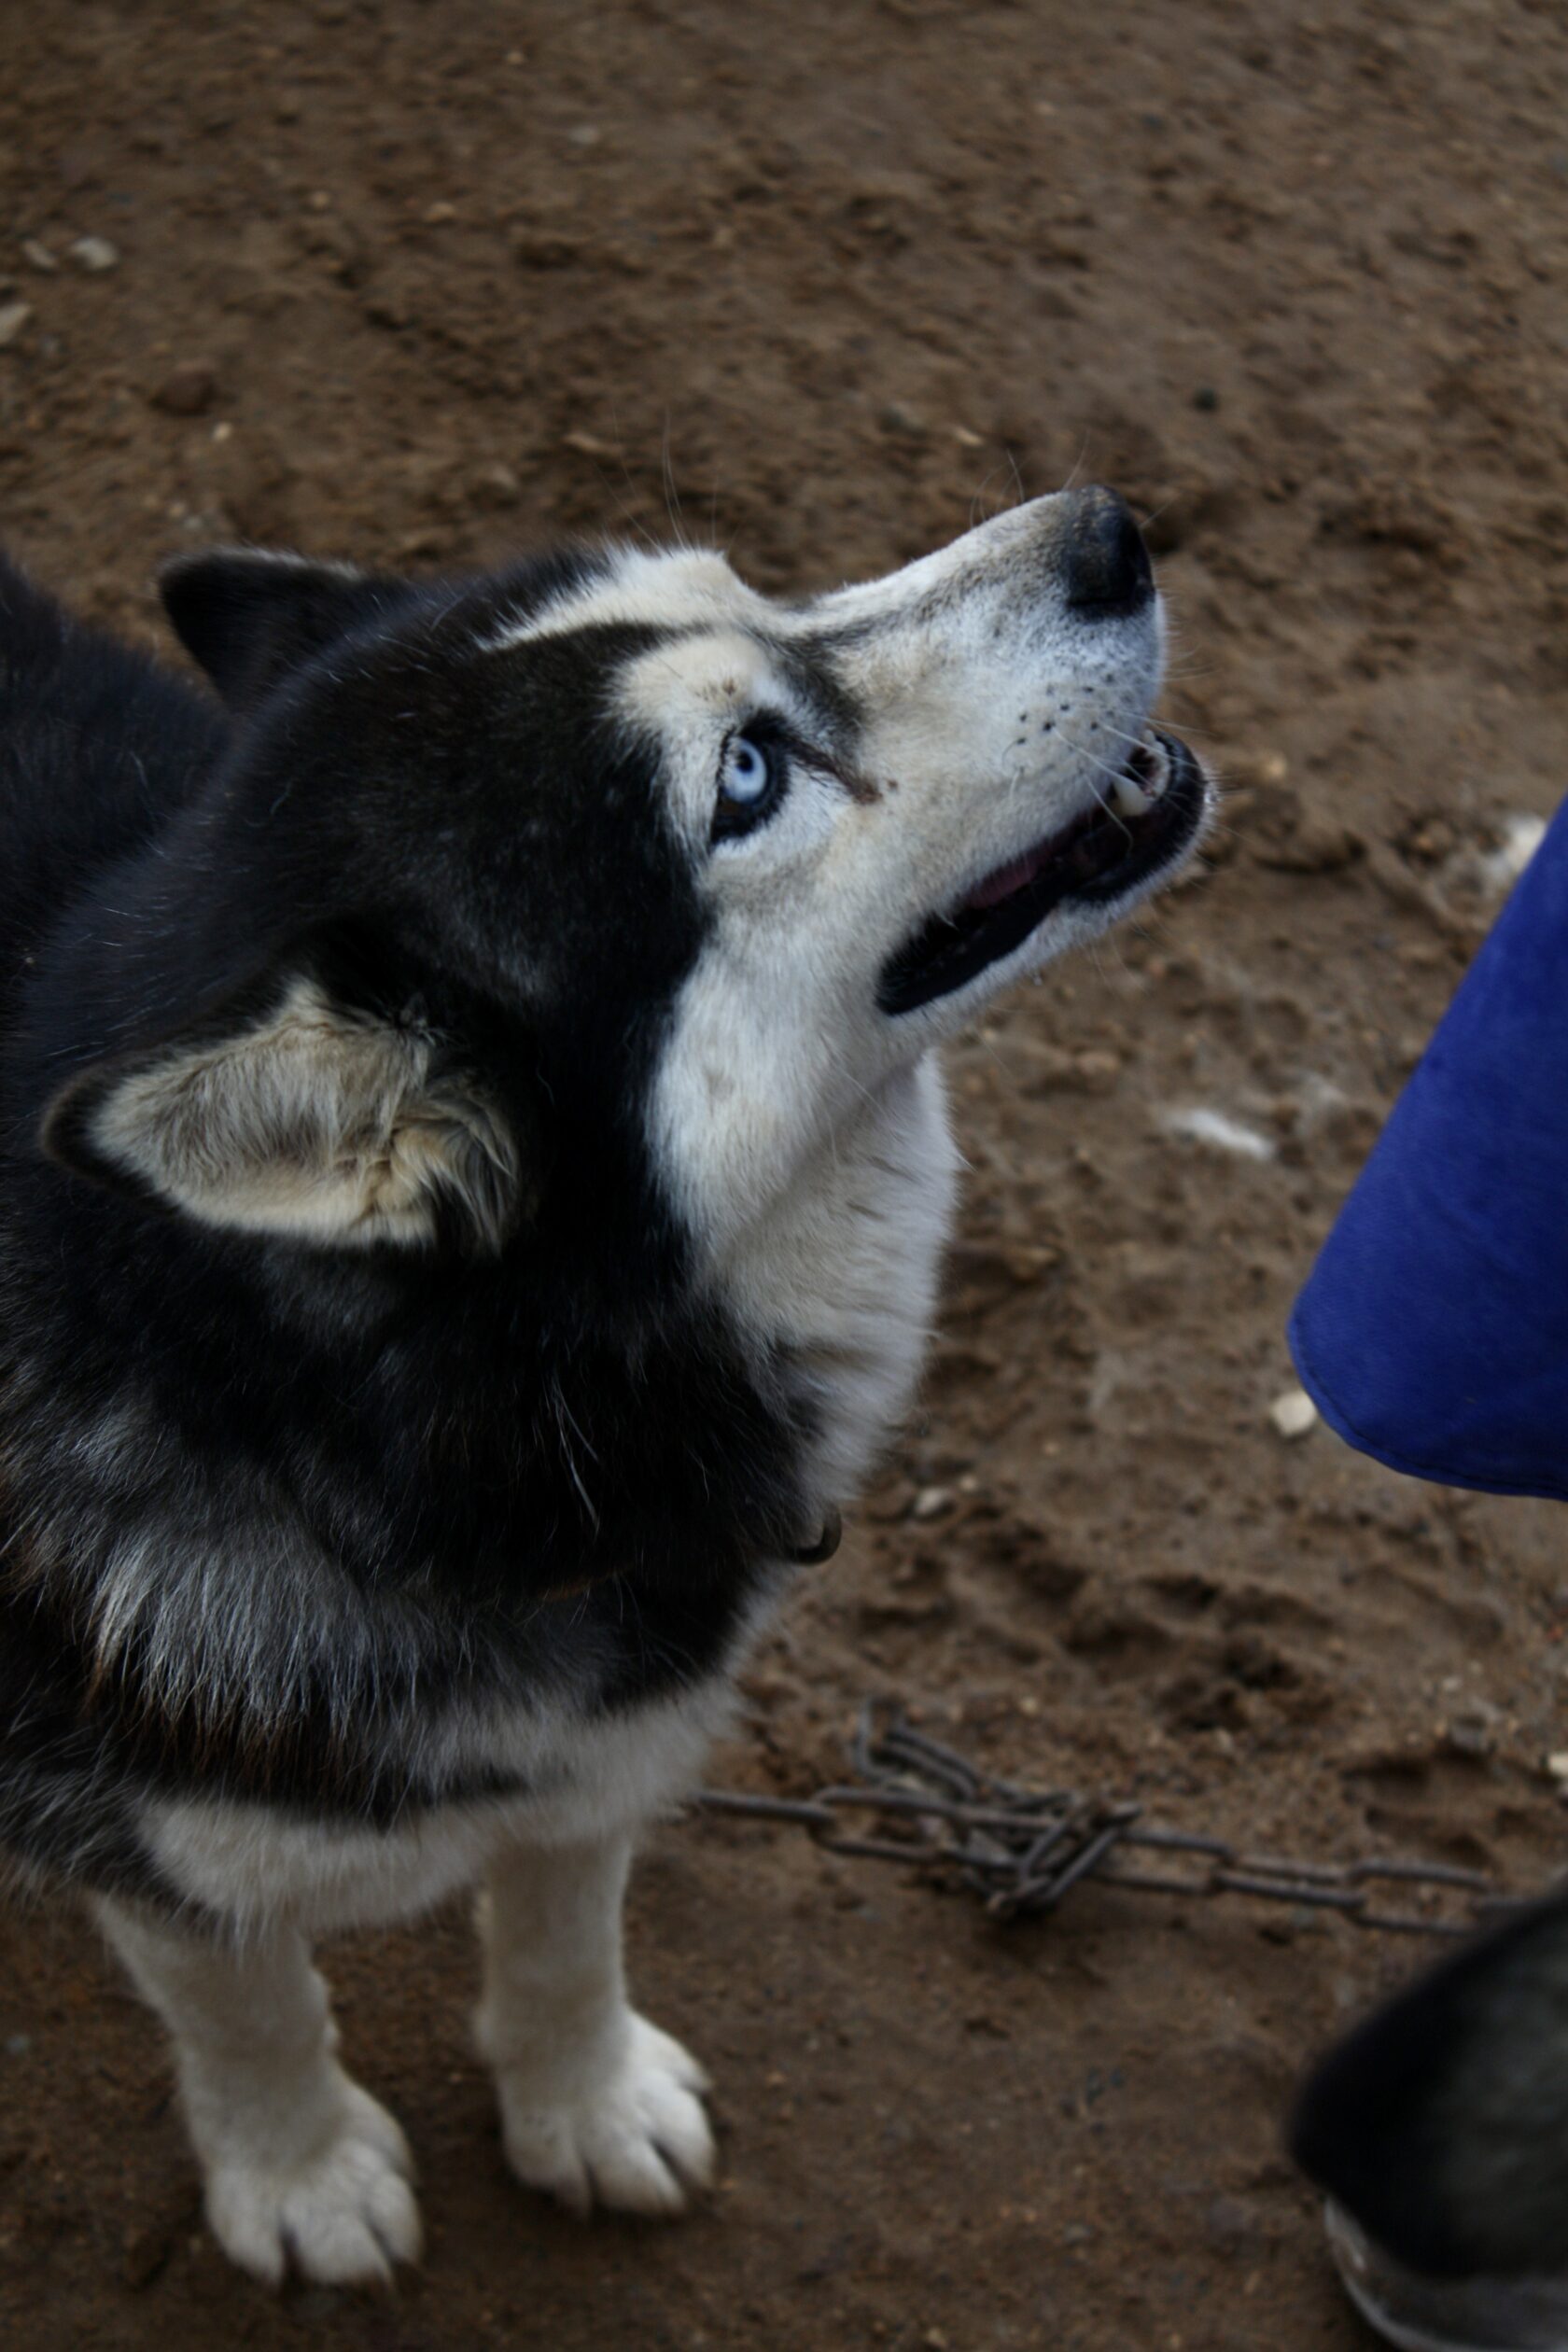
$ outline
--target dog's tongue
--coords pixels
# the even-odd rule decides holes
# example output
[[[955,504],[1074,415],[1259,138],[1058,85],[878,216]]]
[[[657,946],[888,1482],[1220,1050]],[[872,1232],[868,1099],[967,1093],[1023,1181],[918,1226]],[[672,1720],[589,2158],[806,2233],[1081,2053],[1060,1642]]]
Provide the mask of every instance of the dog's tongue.
[[[964,911],[989,908],[1010,896],[1032,880],[1045,862],[1049,852],[1049,845],[1042,845],[984,878],[966,897],[963,903]]]

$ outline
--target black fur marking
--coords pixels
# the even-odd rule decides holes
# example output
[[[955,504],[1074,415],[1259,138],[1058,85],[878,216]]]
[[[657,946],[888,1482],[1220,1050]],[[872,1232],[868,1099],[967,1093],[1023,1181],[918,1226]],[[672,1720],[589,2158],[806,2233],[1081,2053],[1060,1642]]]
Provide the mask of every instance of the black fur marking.
[[[704,930],[687,853],[662,822],[648,746],[626,741],[609,718],[613,672],[657,633],[602,626],[484,651],[508,624],[582,574],[576,558],[438,589],[217,561],[179,567],[168,592],[183,635],[243,707],[235,720],[142,659],[72,623],[10,568],[0,575],[0,1838],[29,1862],[121,1891],[147,1880],[134,1813],[146,1793],[208,1791],[385,1823],[417,1806],[491,1793],[488,1777],[443,1762],[430,1728],[554,1696],[591,1713],[635,1708],[721,1668],[749,1610],[820,1508],[798,1483],[811,1414],[807,1383],[788,1362],[761,1362],[689,1287],[682,1235],[657,1192],[643,1139],[643,1107],[663,1025]],[[342,1250],[223,1230],[82,1183],[37,1148],[48,1106],[98,1065],[266,1008],[303,973],[352,1015],[421,1025],[531,1140],[538,1196],[497,1257],[480,1265],[455,1246]]]
[[[767,636],[762,638],[771,660],[812,714],[819,737],[840,755],[852,753],[864,719],[861,702],[844,680],[832,657],[834,634],[824,629],[805,639]]]

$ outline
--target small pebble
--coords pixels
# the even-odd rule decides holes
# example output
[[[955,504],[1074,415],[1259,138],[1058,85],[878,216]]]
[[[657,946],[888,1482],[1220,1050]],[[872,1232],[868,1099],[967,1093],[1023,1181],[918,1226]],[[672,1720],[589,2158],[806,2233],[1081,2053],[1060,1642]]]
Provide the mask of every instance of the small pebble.
[[[1552,1779],[1561,1783],[1568,1783],[1568,1752],[1557,1752],[1546,1757],[1546,1770]]]
[[[209,363],[194,359],[178,363],[151,394],[152,404],[168,413],[180,416],[197,416],[210,407],[217,390],[216,373]]]
[[[0,349],[15,341],[33,315],[33,305],[19,300],[0,304]]]
[[[928,429],[925,420],[904,402],[890,399],[880,409],[878,421],[886,432],[910,440],[925,439]]]
[[[21,247],[22,255],[32,268],[46,274],[58,273],[58,261],[47,246],[35,239],[23,240]]]
[[[1122,1065],[1120,1057],[1113,1052],[1087,1050],[1073,1055],[1073,1072],[1084,1091],[1092,1094],[1105,1094],[1113,1090],[1119,1078]]]
[[[471,494],[476,503],[483,506],[509,507],[515,505],[520,498],[522,486],[516,472],[503,462],[497,461],[481,469],[473,478]]]
[[[89,234],[77,238],[68,248],[71,257],[80,268],[91,273],[103,273],[118,268],[120,259],[119,250],[112,242],[101,236]]]
[[[1479,860],[1479,872],[1484,887],[1494,895],[1505,894],[1519,877],[1540,846],[1547,830],[1547,819],[1532,814],[1513,814],[1505,820],[1501,845]]]
[[[1276,1433],[1285,1439],[1297,1439],[1306,1435],[1319,1421],[1318,1409],[1305,1391],[1298,1386],[1277,1396],[1268,1407],[1268,1419]]]
[[[954,1498],[950,1490],[940,1486],[931,1486],[920,1491],[916,1496],[911,1512],[912,1518],[919,1521],[928,1521],[944,1515],[952,1507]]]
[[[1179,1138],[1257,1162],[1270,1161],[1275,1155],[1275,1145],[1267,1138],[1226,1113],[1201,1106],[1168,1111],[1161,1121],[1168,1132]]]

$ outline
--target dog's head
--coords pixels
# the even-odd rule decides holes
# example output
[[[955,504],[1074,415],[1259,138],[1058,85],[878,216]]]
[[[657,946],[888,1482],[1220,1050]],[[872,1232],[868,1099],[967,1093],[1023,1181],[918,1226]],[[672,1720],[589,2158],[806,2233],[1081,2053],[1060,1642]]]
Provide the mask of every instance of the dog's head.
[[[538,561],[482,581],[433,586],[244,552],[182,561],[164,581],[170,617],[235,713],[230,757],[105,889],[77,945],[79,984],[98,1002],[97,1044],[46,1113],[45,1143],[61,1160],[216,1225],[333,1244],[427,1244],[446,1235],[497,1252],[543,1214],[604,1233],[632,1197],[710,1245],[752,1222],[841,1121],[1008,982],[1105,928],[1173,871],[1200,833],[1210,790],[1193,756],[1148,724],[1163,663],[1162,614],[1132,518],[1107,491],[1036,499],[882,581],[787,604],[754,595],[716,553],[613,550]]]

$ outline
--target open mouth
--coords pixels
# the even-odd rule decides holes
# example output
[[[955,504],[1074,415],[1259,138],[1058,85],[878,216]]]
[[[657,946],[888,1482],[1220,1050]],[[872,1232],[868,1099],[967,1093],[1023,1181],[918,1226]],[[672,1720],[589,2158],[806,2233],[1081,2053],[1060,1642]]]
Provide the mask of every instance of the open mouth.
[[[932,919],[888,961],[878,986],[878,1007],[889,1015],[902,1014],[951,993],[1019,946],[1049,913],[1064,903],[1103,903],[1120,897],[1183,856],[1197,834],[1206,805],[1207,788],[1198,762],[1179,740],[1152,728],[1112,787],[1106,802],[1097,804],[1022,856],[982,878],[957,906]]]

